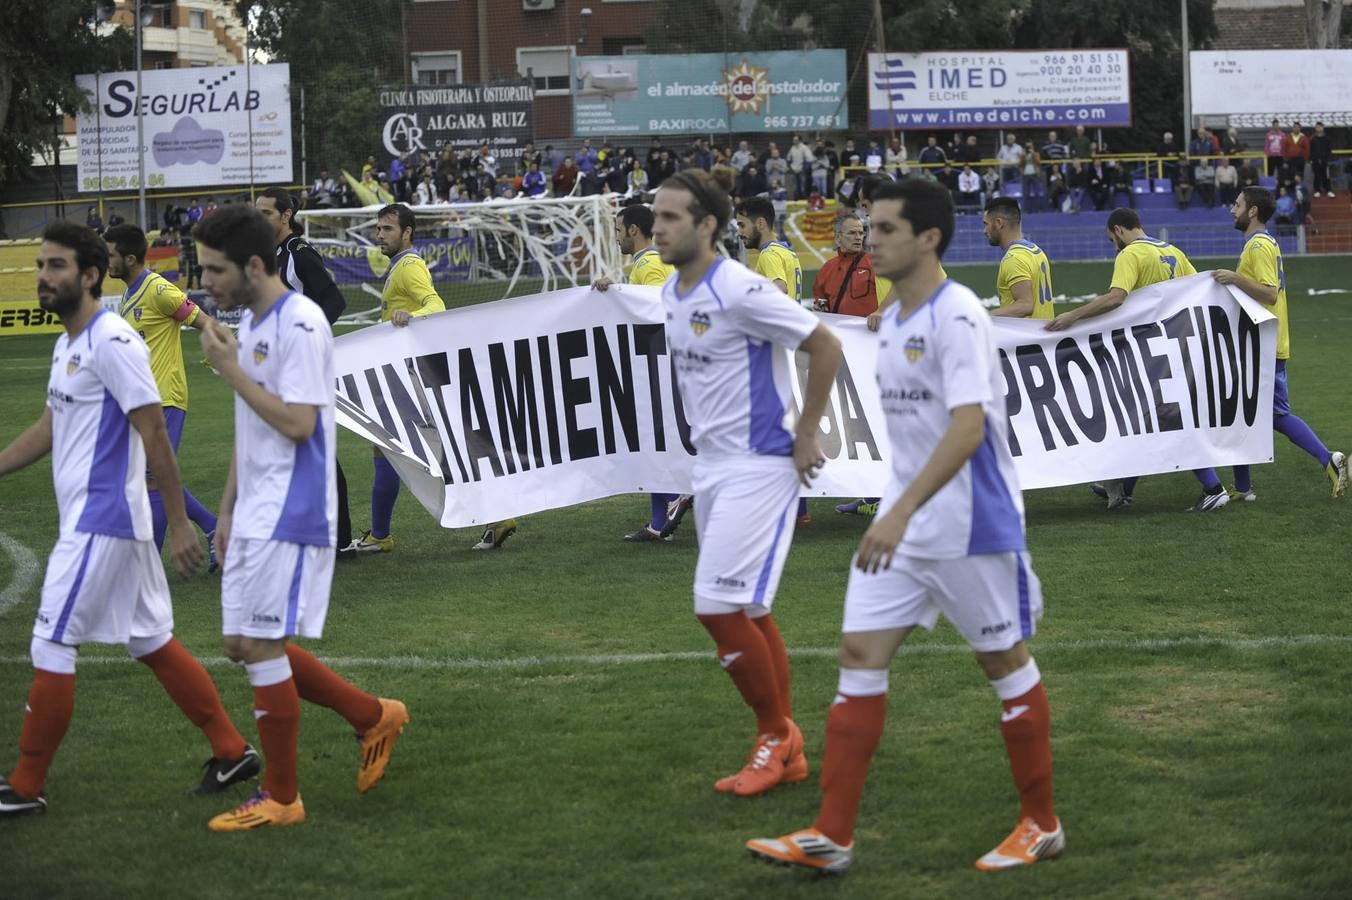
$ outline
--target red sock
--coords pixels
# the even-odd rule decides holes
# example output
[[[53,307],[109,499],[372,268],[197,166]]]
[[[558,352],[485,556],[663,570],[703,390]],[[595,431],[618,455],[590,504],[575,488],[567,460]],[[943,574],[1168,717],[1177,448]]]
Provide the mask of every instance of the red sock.
[[[364,733],[379,722],[382,712],[378,698],[362,691],[336,674],[306,650],[288,641],[285,648],[299,696],[306,701],[332,709],[348,721],[358,733]]]
[[[48,769],[67,730],[73,713],[75,681],[75,674],[61,674],[35,668],[20,737],[20,760],[8,780],[15,791],[23,797],[30,799],[37,797],[42,791]]]
[[[265,759],[263,788],[278,802],[288,804],[295,801],[297,794],[297,761],[300,714],[299,698],[294,680],[289,678],[280,683],[254,688],[255,717]]]
[[[792,713],[790,687],[790,664],[783,639],[771,614],[756,618],[751,618],[752,623],[756,626],[764,638],[773,663],[781,701],[785,715],[791,719]]]
[[[247,743],[227,715],[213,681],[200,663],[174,637],[160,649],[137,659],[149,667],[171,698],[190,721],[201,730],[210,742],[213,756],[220,759],[236,759],[243,755]]]
[[[1055,830],[1058,821],[1054,811],[1052,795],[1052,758],[1050,740],[1050,717],[1048,703],[1043,684],[1039,681],[1037,685],[1021,696],[1003,702],[1004,713],[1000,728],[1006,744],[1012,773],[1021,801],[1021,817],[1032,817],[1043,830]]]
[[[696,616],[715,641],[720,661],[748,705],[756,713],[758,733],[784,738],[789,736],[789,727],[771,653],[761,632],[744,613]]]
[[[870,763],[883,732],[886,712],[886,693],[873,696],[849,697],[840,694],[828,713],[827,735],[821,770],[822,803],[814,826],[837,844],[848,845],[852,843],[855,820]]]

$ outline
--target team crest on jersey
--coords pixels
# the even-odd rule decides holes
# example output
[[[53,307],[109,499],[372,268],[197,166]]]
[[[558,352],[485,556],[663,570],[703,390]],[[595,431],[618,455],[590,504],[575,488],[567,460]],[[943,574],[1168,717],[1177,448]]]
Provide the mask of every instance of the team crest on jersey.
[[[141,308],[137,307],[133,312],[133,316],[135,321],[139,322],[141,320],[143,311]]]
[[[904,353],[909,363],[913,364],[917,362],[923,357],[925,350],[925,342],[923,336],[916,335],[907,339],[904,345]]]
[[[81,362],[80,354],[76,353],[68,358],[66,369],[68,376],[72,375],[79,369]]]
[[[252,351],[252,355],[255,365],[261,365],[266,359],[269,352],[269,346],[266,341],[260,340],[255,345]]]
[[[707,313],[696,311],[690,316],[690,325],[696,336],[702,336],[711,328],[711,318]]]

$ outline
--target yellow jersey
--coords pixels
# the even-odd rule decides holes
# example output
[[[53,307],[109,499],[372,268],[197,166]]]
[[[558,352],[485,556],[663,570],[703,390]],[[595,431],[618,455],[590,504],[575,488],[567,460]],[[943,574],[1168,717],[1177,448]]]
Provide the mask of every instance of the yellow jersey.
[[[675,267],[661,261],[658,251],[652,246],[636,253],[632,259],[628,279],[628,284],[661,287],[675,272]]]
[[[997,291],[1000,307],[1010,306],[1014,301],[1012,285],[1026,281],[1030,282],[1034,300],[1034,307],[1028,318],[1050,320],[1055,318],[1052,285],[1047,255],[1036,245],[1026,240],[1016,240],[1010,244],[1000,262],[997,277]]]
[[[382,294],[381,321],[388,321],[396,310],[403,310],[416,317],[445,310],[445,305],[433,286],[427,263],[411,248],[397,254],[391,259]]]
[[[1119,288],[1128,293],[1150,285],[1177,278],[1196,274],[1196,270],[1181,250],[1166,242],[1144,237],[1131,242],[1116,255],[1110,288]]]
[[[152,270],[144,269],[134,282],[128,285],[119,307],[120,314],[138,333],[148,346],[152,373],[161,397],[162,406],[186,410],[188,401],[187,383],[180,332],[180,326],[193,324],[201,310],[176,286]]]
[[[1259,231],[1247,239],[1240,258],[1237,273],[1262,285],[1277,287],[1277,299],[1271,310],[1278,320],[1278,338],[1276,359],[1289,359],[1290,355],[1286,287],[1281,252],[1277,242],[1267,231]]]
[[[885,305],[892,288],[893,281],[875,273],[875,279],[879,301],[880,308]],[[940,277],[946,281],[949,277],[941,264],[939,269]]]
[[[771,241],[760,248],[756,266],[756,272],[767,279],[784,281],[789,298],[795,301],[802,301],[802,270],[800,261],[797,255],[788,244],[778,241]]]

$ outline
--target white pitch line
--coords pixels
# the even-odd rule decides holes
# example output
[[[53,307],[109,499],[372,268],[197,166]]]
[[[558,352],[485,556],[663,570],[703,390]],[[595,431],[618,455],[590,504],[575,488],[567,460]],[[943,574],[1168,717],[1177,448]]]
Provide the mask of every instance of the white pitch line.
[[[6,551],[13,561],[13,572],[10,583],[0,593],[0,616],[25,598],[35,581],[39,570],[39,564],[33,552],[20,542],[4,533],[0,533],[0,547]]]
[[[385,657],[320,657],[327,664],[339,667],[404,670],[522,670],[548,667],[589,666],[621,666],[655,663],[715,660],[714,650],[690,651],[617,654],[533,656],[506,658],[449,657],[443,658],[408,655]],[[1352,644],[1352,635],[1330,635],[1308,634],[1250,639],[1208,637],[1075,640],[1034,642],[1031,649],[1039,654],[1071,651],[1132,650],[1148,652],[1186,648],[1207,647],[1238,650],[1257,650],[1311,646]],[[902,648],[901,655],[937,656],[966,655],[972,652],[965,644],[922,644]],[[797,658],[834,658],[838,651],[834,646],[790,649],[790,656]],[[80,664],[129,664],[133,660],[121,655],[85,656]],[[0,665],[28,665],[31,659],[26,656],[0,656]],[[235,665],[222,657],[210,657],[200,660],[207,667],[225,667]]]

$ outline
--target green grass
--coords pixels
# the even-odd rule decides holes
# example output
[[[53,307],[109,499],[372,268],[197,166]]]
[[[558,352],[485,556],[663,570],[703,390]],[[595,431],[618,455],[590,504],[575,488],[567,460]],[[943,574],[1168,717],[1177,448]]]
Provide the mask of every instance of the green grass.
[[[339,670],[370,690],[407,700],[413,716],[384,783],[365,797],[355,794],[356,749],[345,723],[326,709],[305,708],[299,777],[311,820],[298,829],[230,836],[208,834],[205,820],[245,794],[206,800],[179,796],[210,751],[150,677],[115,648],[84,649],[74,722],[48,779],[49,815],[0,823],[4,897],[233,896],[261,890],[320,897],[624,898],[653,897],[1334,897],[1352,894],[1352,719],[1347,710],[1352,632],[1348,530],[1352,498],[1334,504],[1316,464],[1278,435],[1275,465],[1254,469],[1259,500],[1197,518],[1182,513],[1197,491],[1191,475],[1150,477],[1127,515],[1106,516],[1081,486],[1027,494],[1029,542],[1048,608],[1034,645],[1053,707],[1058,807],[1070,836],[1065,859],[1024,872],[984,877],[970,863],[1007,833],[1018,809],[997,729],[998,704],[950,626],[918,638],[893,666],[889,724],[862,805],[856,867],[844,880],[819,882],[749,862],[740,842],[805,826],[816,812],[815,779],[748,802],[713,793],[709,782],[739,766],[753,727],[690,612],[689,588],[697,547],[688,528],[669,546],[629,546],[616,539],[646,516],[646,498],[622,497],[530,517],[501,553],[469,553],[475,532],[440,530],[406,493],[396,513],[397,553],[339,565],[322,654],[351,660]],[[814,501],[815,524],[797,534],[775,610],[794,657],[795,710],[816,772],[837,671],[833,659],[848,558],[865,524]],[[1306,288],[1348,284],[1352,260],[1289,260],[1294,355],[1289,376],[1295,408],[1331,446],[1352,447],[1344,369],[1352,334],[1352,297],[1306,297]],[[230,438],[230,396],[206,370],[191,365],[191,412],[181,460],[188,486],[212,504],[223,484]],[[220,662],[218,579],[173,579],[178,636],[211,667],[233,719],[254,739],[245,675]],[[41,410],[50,338],[7,338],[1,345],[0,445],[13,439]],[[13,762],[29,676],[26,658],[36,591],[0,619],[0,772]],[[46,462],[0,481],[0,528],[44,557],[57,529]],[[346,433],[340,442],[358,527],[365,527],[370,482],[369,451]],[[1107,265],[1057,267],[1058,293],[1087,293],[1106,282]],[[587,654],[700,653],[700,658],[618,664],[578,659]],[[954,268],[954,276],[986,289],[990,267]],[[539,660],[539,665],[493,668],[467,660]],[[9,583],[14,563],[0,552],[0,590]]]

